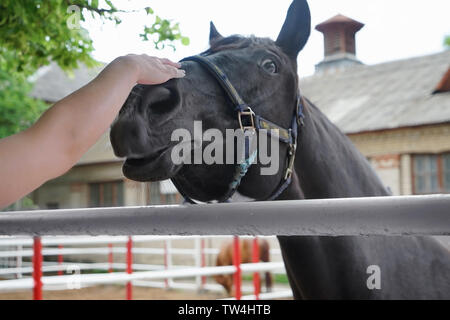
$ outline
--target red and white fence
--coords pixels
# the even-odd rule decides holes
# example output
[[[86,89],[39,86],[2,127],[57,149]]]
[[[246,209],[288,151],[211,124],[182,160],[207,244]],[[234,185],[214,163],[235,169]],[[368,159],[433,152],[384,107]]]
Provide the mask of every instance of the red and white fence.
[[[450,236],[450,195],[429,195],[423,196],[380,197],[313,200],[302,200],[190,205],[49,210],[8,212],[0,213],[0,235],[33,235],[50,236],[59,234],[70,235],[111,235],[124,234],[147,235],[225,235],[230,234],[247,235],[320,236],[361,236],[365,235],[402,236],[421,235]],[[163,286],[180,285],[174,279],[196,277],[199,284],[206,285],[201,278],[219,274],[235,274],[236,289],[240,287],[240,273],[275,270],[283,267],[282,262],[238,264],[239,246],[235,246],[235,265],[217,267],[201,266],[202,257],[197,259],[198,266],[190,267],[171,268],[170,253],[163,268],[153,269],[140,269],[131,261],[134,254],[143,254],[146,248],[132,248],[133,243],[142,239],[133,236],[130,242],[128,237],[114,237],[117,242],[128,243],[127,249],[121,248],[128,256],[127,263],[120,267],[124,272],[46,276],[41,274],[55,267],[43,262],[43,257],[52,254],[76,254],[76,248],[46,248],[52,240],[54,246],[65,245],[64,238],[34,238],[33,249],[17,248],[2,256],[9,259],[13,256],[33,256],[32,277],[0,281],[0,288],[34,288],[34,298],[40,298],[42,290],[57,285],[67,287],[67,283],[78,283],[84,286],[103,283],[129,283],[127,297],[131,299],[132,287],[143,281],[166,280]],[[3,246],[31,246],[31,239],[21,241],[16,238],[2,238]],[[90,248],[89,254],[109,254],[117,249],[110,246],[105,248]],[[94,241],[107,244],[112,242],[110,237],[105,241],[100,237],[85,239],[85,244]],[[259,293],[261,299],[278,297],[286,293]],[[242,296],[242,289],[236,291],[236,298],[258,298],[258,288],[254,295]],[[15,274],[24,274],[24,265],[16,265]],[[165,251],[173,253],[179,249],[167,247]],[[109,262],[104,270],[112,268]],[[83,269],[92,269],[91,263]]]
[[[87,237],[83,236],[61,237],[47,236],[32,238],[0,237],[0,277],[15,278],[0,281],[0,291],[24,289],[33,289],[33,299],[42,299],[42,290],[53,290],[76,289],[87,286],[102,284],[124,283],[126,287],[126,299],[132,299],[134,286],[139,286],[191,290],[224,291],[220,285],[207,282],[207,277],[220,274],[234,274],[235,297],[231,299],[267,299],[291,297],[293,292],[288,288],[279,288],[269,293],[262,293],[259,280],[259,272],[266,271],[284,273],[284,264],[280,262],[259,262],[258,238],[253,237],[252,263],[241,264],[240,254],[239,237],[233,236],[233,266],[207,266],[206,255],[216,255],[220,249],[205,246],[208,238],[230,239],[230,237],[190,236],[107,236]],[[107,262],[95,263],[64,262],[64,256],[69,255],[102,255],[107,258]],[[164,265],[132,263],[134,255],[163,255]],[[173,265],[175,255],[185,255],[194,257],[195,266]],[[193,241],[194,248],[176,248],[171,245],[174,240]],[[243,274],[253,273],[253,286],[242,286],[242,276]],[[135,247],[136,243],[150,244],[163,241],[163,247]],[[125,255],[125,263],[113,262],[116,254]],[[175,279],[194,278],[195,282],[175,282]],[[88,271],[103,269],[105,273],[88,273]],[[280,253],[279,249],[271,249],[272,256]],[[75,247],[87,245],[105,245],[101,247]],[[53,261],[45,260],[47,256],[56,256]],[[31,263],[24,260],[31,257]]]

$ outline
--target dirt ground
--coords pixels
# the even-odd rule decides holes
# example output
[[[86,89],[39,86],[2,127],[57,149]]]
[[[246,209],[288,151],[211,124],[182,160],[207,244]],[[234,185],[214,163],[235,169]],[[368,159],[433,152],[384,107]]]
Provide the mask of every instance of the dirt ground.
[[[75,290],[53,291],[43,291],[43,300],[124,300],[126,296],[126,290],[124,286],[96,286]],[[204,300],[225,298],[224,294],[211,292],[203,293],[175,290],[169,290],[153,288],[133,287],[133,299],[138,300]],[[28,300],[32,299],[32,290],[25,291],[0,292],[0,300]]]

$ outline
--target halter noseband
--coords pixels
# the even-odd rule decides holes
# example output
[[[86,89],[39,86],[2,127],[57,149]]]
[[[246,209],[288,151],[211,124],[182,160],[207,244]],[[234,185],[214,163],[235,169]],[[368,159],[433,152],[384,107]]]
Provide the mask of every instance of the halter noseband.
[[[262,117],[255,114],[248,104],[242,99],[224,72],[215,64],[205,56],[198,55],[182,59],[181,62],[186,61],[195,61],[205,68],[217,81],[222,87],[233,104],[238,116],[239,125],[244,134],[244,161],[237,165],[231,182],[226,193],[218,202],[227,202],[237,190],[243,178],[256,158],[257,151],[250,152],[250,138],[248,133],[254,134],[256,130],[265,129],[270,135],[272,130],[276,130],[278,139],[282,142],[288,145],[287,163],[285,173],[277,189],[267,200],[272,200],[278,197],[291,183],[295,156],[297,146],[298,126],[303,126],[304,122],[303,105],[300,93],[297,94],[296,108],[292,120],[290,129],[285,129]],[[185,199],[186,202],[195,203],[192,199],[186,196],[182,190],[172,178],[173,182],[181,194]]]

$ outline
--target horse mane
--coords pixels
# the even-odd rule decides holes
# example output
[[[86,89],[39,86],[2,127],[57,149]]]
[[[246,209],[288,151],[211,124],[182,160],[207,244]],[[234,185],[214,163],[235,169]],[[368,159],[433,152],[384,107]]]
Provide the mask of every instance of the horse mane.
[[[212,42],[209,49],[203,52],[202,55],[208,55],[213,54],[220,51],[229,50],[233,50],[240,49],[248,47],[260,47],[274,45],[274,41],[268,38],[260,38],[253,35],[246,37],[239,35],[233,35],[231,36],[225,37]]]

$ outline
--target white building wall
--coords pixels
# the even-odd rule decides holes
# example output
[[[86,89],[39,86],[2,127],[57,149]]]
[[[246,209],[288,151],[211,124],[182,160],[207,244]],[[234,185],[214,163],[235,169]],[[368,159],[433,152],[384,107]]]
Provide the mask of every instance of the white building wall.
[[[147,195],[146,187],[145,183],[142,183],[126,179],[125,178],[124,183],[124,205],[127,206],[133,206],[146,205],[147,203],[147,199],[146,201]]]
[[[400,166],[401,170],[400,175],[401,179],[400,184],[401,191],[401,195],[409,195],[413,194],[412,181],[411,155],[407,154],[403,154],[401,157]]]
[[[375,169],[383,183],[387,187],[392,191],[393,195],[401,195],[400,180],[400,155],[383,155],[381,156],[376,156],[371,158],[370,161],[372,165]]]

